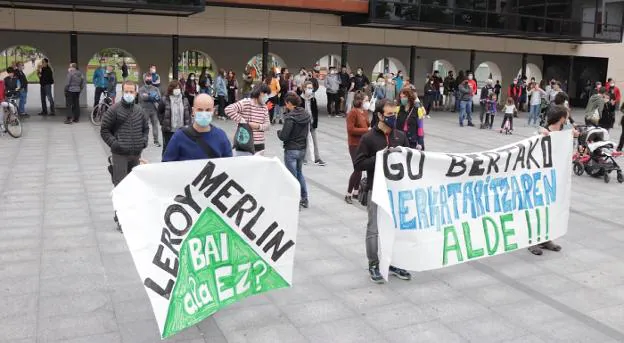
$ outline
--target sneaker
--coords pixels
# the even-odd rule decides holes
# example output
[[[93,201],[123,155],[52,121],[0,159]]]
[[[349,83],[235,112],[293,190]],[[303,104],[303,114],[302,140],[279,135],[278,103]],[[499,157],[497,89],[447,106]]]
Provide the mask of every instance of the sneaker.
[[[467,125],[467,126],[472,127],[474,127],[474,124],[471,122],[470,121]]]
[[[314,162],[317,166],[326,166],[326,164],[323,160],[319,159]]]
[[[345,198],[344,197],[346,203],[349,204],[353,204],[352,196],[350,195],[346,195]]]
[[[40,116],[45,116],[49,115],[45,112],[41,112],[37,114]]]
[[[309,207],[309,203],[308,199],[301,199],[300,202],[300,206],[304,208],[308,208]]]
[[[561,246],[560,246],[556,244],[551,241],[548,241],[544,243],[539,245],[540,248],[552,251],[558,252],[561,250]]]
[[[64,122],[64,124],[71,124],[74,122],[70,119],[66,119]]]
[[[371,281],[378,284],[382,284],[385,282],[379,270],[379,266],[377,265],[370,265],[368,271],[369,269],[370,279]]]
[[[528,250],[533,254],[539,256],[543,254],[543,253],[542,249],[538,246],[533,246],[528,248]]]
[[[155,141],[154,144],[156,147],[161,147],[161,144],[157,141]]]
[[[426,116],[427,119],[431,119],[431,116],[429,115]]]
[[[405,280],[411,280],[411,274],[405,270],[403,269],[397,268],[393,266],[390,266],[389,270],[390,274],[400,279]]]

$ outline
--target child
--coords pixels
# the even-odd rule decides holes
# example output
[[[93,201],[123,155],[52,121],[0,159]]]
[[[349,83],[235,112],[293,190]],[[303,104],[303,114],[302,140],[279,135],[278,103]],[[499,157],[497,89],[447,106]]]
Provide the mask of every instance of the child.
[[[497,112],[497,95],[494,93],[490,95],[488,100],[486,100],[486,118],[485,122],[486,128],[492,129],[493,127],[493,123],[495,115]]]
[[[511,131],[513,131],[513,118],[514,116],[517,112],[517,108],[516,108],[514,99],[512,97],[508,97],[508,98],[504,107],[504,117],[503,121],[501,125],[500,133],[503,133],[503,129],[507,133],[511,134]],[[509,122],[509,124],[508,128],[505,127],[507,123],[508,122]]]

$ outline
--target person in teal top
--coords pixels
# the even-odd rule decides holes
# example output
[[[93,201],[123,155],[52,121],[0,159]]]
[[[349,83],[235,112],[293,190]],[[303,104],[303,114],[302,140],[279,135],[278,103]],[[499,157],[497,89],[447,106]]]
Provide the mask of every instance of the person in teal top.
[[[104,58],[100,59],[100,65],[95,71],[93,75],[93,83],[95,87],[95,94],[93,106],[95,106],[99,103],[102,93],[107,90],[108,86],[107,69]]]
[[[396,87],[396,94],[399,94],[401,91],[403,87],[403,78],[402,71],[398,70],[397,75],[394,79]]]

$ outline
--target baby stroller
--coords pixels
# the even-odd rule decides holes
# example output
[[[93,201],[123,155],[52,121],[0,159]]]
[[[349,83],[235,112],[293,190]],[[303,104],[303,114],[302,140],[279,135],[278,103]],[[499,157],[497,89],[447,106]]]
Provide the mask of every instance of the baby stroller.
[[[579,126],[577,127],[581,132],[578,139],[579,146],[577,151],[573,157],[573,169],[575,174],[580,176],[584,173],[594,177],[602,177],[605,183],[610,182],[610,173],[614,171],[617,173],[617,180],[620,184],[624,182],[624,176],[619,166],[615,160],[615,157],[619,157],[623,154],[615,151],[615,143],[608,141],[609,137],[608,131],[603,128],[592,126]]]

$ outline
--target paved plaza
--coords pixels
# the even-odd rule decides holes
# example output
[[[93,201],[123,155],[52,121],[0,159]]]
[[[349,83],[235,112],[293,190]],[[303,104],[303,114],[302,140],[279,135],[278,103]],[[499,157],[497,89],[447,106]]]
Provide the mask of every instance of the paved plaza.
[[[369,282],[364,244],[366,209],[358,205],[347,205],[343,199],[352,165],[347,150],[344,119],[321,116],[318,133],[322,158],[329,164],[324,167],[306,166],[304,170],[310,193],[311,208],[301,211],[296,251],[293,287],[243,300],[166,341],[191,343],[246,342],[590,342],[624,342],[624,210],[624,185],[584,176],[572,176],[573,195],[568,235],[556,241],[564,248],[560,253],[545,251],[544,256],[534,256],[524,249],[504,255],[430,272],[414,273],[410,283],[393,277],[385,286]],[[158,329],[146,294],[122,235],[114,230],[110,175],[106,170],[108,150],[99,137],[99,129],[89,124],[85,109],[80,124],[62,125],[63,112],[52,118],[33,117],[25,122],[22,139],[0,136],[0,343],[42,342],[135,343],[160,342]],[[525,117],[515,121],[516,133],[512,137],[473,128],[458,128],[455,113],[436,113],[425,122],[426,144],[429,151],[466,152],[493,148],[531,135],[536,130],[525,127]],[[282,148],[275,134],[278,124],[268,134],[268,155],[282,156]],[[160,149],[150,145],[143,156],[153,164],[160,160]],[[234,128],[232,122],[215,121],[231,135]],[[612,139],[619,139],[620,127],[612,130]],[[29,113],[40,112],[34,106]]]

